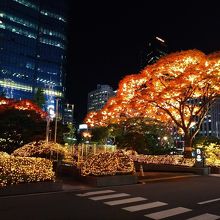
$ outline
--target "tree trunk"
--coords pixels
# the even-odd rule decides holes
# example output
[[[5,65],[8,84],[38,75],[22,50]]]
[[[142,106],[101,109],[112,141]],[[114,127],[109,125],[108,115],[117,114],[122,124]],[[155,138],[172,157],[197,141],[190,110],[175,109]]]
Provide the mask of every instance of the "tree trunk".
[[[184,152],[183,154],[185,158],[191,158],[192,156],[192,139],[190,135],[189,134],[185,134],[184,139]]]

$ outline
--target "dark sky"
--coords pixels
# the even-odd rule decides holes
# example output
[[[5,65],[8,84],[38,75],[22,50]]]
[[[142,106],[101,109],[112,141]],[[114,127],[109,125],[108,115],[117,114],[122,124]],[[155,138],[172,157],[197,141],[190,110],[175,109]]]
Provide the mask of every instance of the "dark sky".
[[[167,1],[157,0],[144,0],[127,0],[107,1],[109,0],[96,1],[70,0],[69,11],[69,43],[68,47],[67,90],[66,96],[69,103],[75,104],[75,118],[78,123],[82,121],[86,114],[87,106],[87,93],[95,89],[97,84],[109,84],[116,90],[119,82],[124,76],[129,74],[138,73],[140,66],[140,51],[145,49],[148,41],[154,36],[159,36],[165,39],[171,52],[189,49],[198,49],[208,53],[220,50],[220,17],[219,8],[216,3],[217,1],[203,1],[171,0]]]

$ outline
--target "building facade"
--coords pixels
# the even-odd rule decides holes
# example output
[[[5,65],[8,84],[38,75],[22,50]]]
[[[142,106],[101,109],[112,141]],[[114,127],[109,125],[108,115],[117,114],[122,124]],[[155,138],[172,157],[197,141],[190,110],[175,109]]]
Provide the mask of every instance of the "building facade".
[[[63,124],[74,124],[74,105],[72,104],[64,104],[63,109]]]
[[[22,99],[32,99],[38,88],[42,89],[46,97],[46,104],[45,109],[54,111],[55,98],[63,98],[65,90],[64,83],[65,76],[66,50],[67,39],[66,38],[66,5],[65,1],[41,0],[1,0],[0,3],[0,92],[4,94],[7,98]]]
[[[97,89],[92,91],[88,94],[88,99],[87,110],[88,112],[93,111],[97,111],[103,108],[107,102],[109,98],[115,95],[117,93],[108,85],[102,85],[98,84],[97,87]]]
[[[147,47],[143,50],[141,51],[140,60],[140,68],[142,69],[146,67],[146,66],[154,63],[163,56],[167,54],[168,54],[168,47],[166,43],[162,38],[158,37],[154,37],[147,43]]]
[[[211,136],[215,137],[220,138],[220,99],[217,99],[212,105],[209,112],[205,118],[201,126],[201,128],[199,134],[203,136]]]

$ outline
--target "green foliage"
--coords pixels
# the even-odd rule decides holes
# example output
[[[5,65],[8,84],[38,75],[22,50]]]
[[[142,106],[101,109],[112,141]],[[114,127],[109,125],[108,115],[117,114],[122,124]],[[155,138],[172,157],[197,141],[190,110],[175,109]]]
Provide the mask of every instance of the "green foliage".
[[[0,111],[0,151],[4,151],[8,153],[12,152],[16,149],[31,141],[36,140],[44,139],[45,137],[45,131],[46,123],[35,111],[25,110],[19,110],[11,108],[8,108],[3,111]]]
[[[76,143],[76,129],[74,125],[72,124],[68,124],[67,127],[69,130],[69,131],[63,134],[63,138],[65,143],[68,143],[68,145],[72,145]]]
[[[215,144],[220,145],[220,139],[214,136],[200,136],[202,135],[198,136],[200,135],[196,136],[195,141],[194,139],[193,146],[195,147],[199,145],[200,145],[205,147],[210,145],[211,144]]]
[[[108,139],[109,133],[109,128],[107,127],[97,127],[93,129],[92,128],[92,132],[91,136],[92,134],[91,141],[94,142],[95,142],[99,144],[105,144],[106,142],[107,137]]]
[[[42,110],[45,104],[45,100],[46,102],[45,96],[43,92],[43,89],[39,88],[38,88],[33,98],[33,102],[38,105]]]
[[[92,141],[102,144],[104,144],[108,138],[113,138],[118,148],[122,148],[133,149],[139,153],[150,154],[161,154],[168,153],[171,151],[173,144],[173,140],[171,136],[171,132],[170,131],[165,124],[158,122],[154,120],[141,118],[131,118],[126,121],[120,124],[112,124],[107,127],[97,127],[92,130]]]

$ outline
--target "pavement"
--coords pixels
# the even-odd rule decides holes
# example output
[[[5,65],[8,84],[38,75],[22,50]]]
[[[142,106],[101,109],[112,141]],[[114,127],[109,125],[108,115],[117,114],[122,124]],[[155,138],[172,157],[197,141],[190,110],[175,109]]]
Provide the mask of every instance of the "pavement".
[[[88,190],[92,189],[97,188],[97,186],[93,186],[88,184],[89,183],[82,182],[73,177],[69,176],[70,177],[64,176],[66,177],[59,177],[56,181],[55,183],[51,182],[42,182],[38,183],[22,184],[14,185],[6,187],[0,188],[0,197],[5,196],[23,195],[27,194],[42,193],[46,193],[62,191],[67,191],[65,192],[71,191]],[[138,183],[136,184],[146,184],[151,182],[157,182],[168,181],[178,179],[199,176],[191,173],[163,172],[137,172],[136,174],[138,177]]]
[[[192,173],[186,173],[168,172],[145,172],[143,173],[137,172],[138,180],[138,184],[145,184],[149,182],[152,182],[165,181],[177,179],[194,177],[195,176],[199,176]],[[76,180],[72,177],[61,177],[63,178],[59,180],[62,182],[62,188],[65,192],[66,191],[85,190],[95,188],[95,187],[81,182]]]

